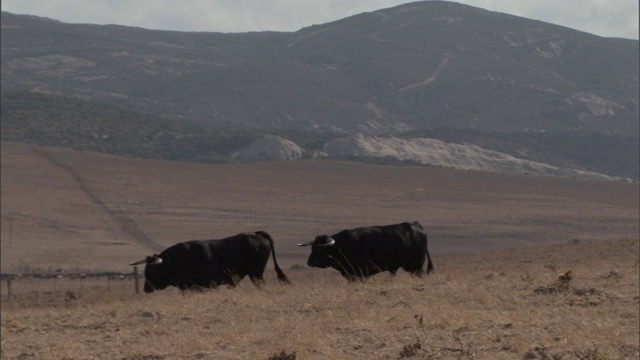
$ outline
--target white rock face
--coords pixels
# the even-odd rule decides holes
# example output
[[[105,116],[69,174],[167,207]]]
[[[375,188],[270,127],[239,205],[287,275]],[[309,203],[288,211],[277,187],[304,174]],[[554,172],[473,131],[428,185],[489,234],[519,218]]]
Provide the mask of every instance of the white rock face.
[[[600,117],[611,116],[615,115],[615,111],[621,107],[617,103],[604,99],[592,94],[588,93],[576,93],[568,99],[570,103],[572,99],[584,103],[589,112],[594,115]]]
[[[236,158],[242,161],[249,162],[285,161],[297,159],[301,158],[303,153],[303,149],[293,142],[277,136],[271,135],[267,135],[258,139],[247,147],[235,154]]]
[[[507,154],[482,148],[476,145],[468,145],[448,143],[439,140],[427,138],[401,139],[393,137],[376,137],[359,134],[351,137],[332,140],[324,145],[323,152],[330,156],[368,156],[413,161],[422,164],[469,170],[512,173],[522,173],[604,179],[611,180],[618,179],[602,174],[572,169],[565,169],[538,162],[517,158]]]
[[[622,180],[618,178],[598,173],[558,167],[543,163],[517,158],[511,155],[496,151],[488,150],[476,145],[447,143],[436,139],[425,138],[402,139],[394,137],[381,137],[358,134],[353,136],[331,140],[324,145],[321,153],[315,156],[332,156],[345,157],[362,156],[386,158],[404,161],[412,161],[420,164],[460,169],[492,172],[515,173],[525,173],[543,175],[563,176],[609,180]],[[246,162],[288,161],[302,158],[303,149],[292,141],[273,135],[265,135],[234,155],[236,159]]]

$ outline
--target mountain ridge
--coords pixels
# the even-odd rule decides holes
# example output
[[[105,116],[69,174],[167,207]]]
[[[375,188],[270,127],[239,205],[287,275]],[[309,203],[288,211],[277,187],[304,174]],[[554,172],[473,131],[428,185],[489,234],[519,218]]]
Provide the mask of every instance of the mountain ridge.
[[[528,160],[555,159],[553,165],[639,179],[636,158],[639,128],[638,112],[638,40],[604,38],[556,25],[454,3],[436,1],[412,3],[356,15],[325,24],[313,25],[294,32],[202,33],[150,30],[110,25],[68,24],[51,20],[2,12],[2,78],[3,120],[25,128],[29,123],[6,114],[4,102],[20,92],[55,95],[92,103],[97,103],[200,128],[196,133],[239,131],[254,133],[232,148],[215,156],[216,161],[233,161],[233,153],[268,133],[285,137],[289,132],[303,133],[314,144],[334,133],[334,137],[362,134],[377,136],[446,131],[477,131],[483,135],[465,141],[478,147],[483,139],[508,137],[499,151]],[[554,155],[539,155],[540,149],[505,149],[507,144],[532,133],[552,139],[557,134],[582,137],[598,134],[609,138],[608,147],[621,137],[632,144],[614,155],[625,163],[609,169],[596,159],[582,160],[568,149]],[[3,121],[3,139],[15,141],[17,134],[6,131]],[[309,154],[322,148],[322,143],[309,148],[300,144]],[[594,153],[610,154],[607,148],[597,148]],[[53,98],[40,104],[45,107],[57,101]]]

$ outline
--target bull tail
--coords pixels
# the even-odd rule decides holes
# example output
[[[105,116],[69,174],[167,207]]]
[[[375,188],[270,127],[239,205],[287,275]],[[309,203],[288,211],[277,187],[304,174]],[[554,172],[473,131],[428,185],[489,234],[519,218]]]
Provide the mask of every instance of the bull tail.
[[[411,223],[411,224],[417,232],[418,233],[424,236],[425,244],[425,250],[427,258],[427,273],[430,273],[434,271],[434,266],[429,254],[428,247],[428,237],[423,227],[418,221],[415,221]]]
[[[273,240],[269,234],[267,232],[263,231],[257,231],[256,234],[265,238],[269,240],[273,259],[275,270],[277,274],[278,280],[282,283],[289,284],[290,282],[289,280],[277,263],[276,258],[275,248],[274,247]]]
[[[427,273],[430,273],[434,271],[434,266],[429,254],[428,247],[428,243],[426,247],[425,245],[425,249],[427,258],[428,265],[427,263]],[[425,239],[427,236],[425,232],[425,234]]]

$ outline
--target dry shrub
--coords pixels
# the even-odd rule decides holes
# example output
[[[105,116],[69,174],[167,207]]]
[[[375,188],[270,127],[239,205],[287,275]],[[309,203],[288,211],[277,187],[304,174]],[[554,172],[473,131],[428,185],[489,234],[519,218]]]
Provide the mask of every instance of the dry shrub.
[[[613,299],[615,297],[595,288],[583,288],[575,287],[570,284],[573,278],[573,272],[570,270],[561,274],[560,274],[555,282],[551,285],[535,287],[534,292],[537,294],[548,295],[555,294],[564,295],[566,299],[565,303],[570,306],[599,306],[605,301]],[[602,278],[609,279],[612,277],[610,272],[609,274]],[[620,276],[616,271],[615,276]]]
[[[524,360],[535,360],[539,359],[544,360],[561,360],[563,357],[563,355],[556,353],[552,353],[550,349],[546,347],[535,347],[526,351],[522,358]]]
[[[418,354],[419,350],[423,349],[421,343],[417,341],[417,342],[413,343],[403,346],[403,347],[399,354],[398,359],[403,359],[412,357]]]
[[[143,354],[136,354],[122,358],[122,360],[162,360],[166,359],[164,357],[159,355]]]
[[[284,350],[279,353],[280,354],[275,354],[269,357],[268,360],[296,360],[296,353],[295,351],[290,354],[286,353]]]

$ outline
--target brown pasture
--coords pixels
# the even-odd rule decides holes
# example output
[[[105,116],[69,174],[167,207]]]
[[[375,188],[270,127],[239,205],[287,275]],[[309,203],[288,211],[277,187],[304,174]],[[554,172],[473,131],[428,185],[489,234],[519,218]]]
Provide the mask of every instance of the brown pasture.
[[[552,359],[556,358],[611,359],[639,358],[639,183],[611,182],[537,176],[496,174],[426,167],[369,165],[343,162],[308,161],[232,165],[190,164],[143,160],[2,142],[1,273],[59,273],[63,275],[103,271],[131,272],[127,264],[179,241],[223,237],[244,231],[265,230],[274,236],[279,263],[294,283],[290,286],[277,285],[271,261],[266,268],[266,285],[258,290],[246,279],[237,288],[185,293],[170,289],[149,295],[135,294],[131,279],[38,280],[26,277],[12,281],[12,298],[7,297],[6,281],[2,283],[2,359],[270,359]],[[355,226],[395,223],[408,220],[421,221],[429,235],[429,247],[437,272],[419,279],[402,272],[394,277],[381,273],[367,281],[349,284],[334,271],[303,268],[309,249],[294,246],[315,236]],[[571,270],[573,279],[563,282],[557,276]]]
[[[350,227],[418,220],[429,233],[429,247],[433,255],[472,252],[566,242],[570,240],[605,239],[637,236],[639,232],[639,183],[594,181],[526,175],[510,175],[413,166],[387,166],[337,162],[313,161],[222,165],[177,163],[127,158],[55,148],[37,148],[3,141],[1,155],[1,217],[2,273],[18,273],[29,271],[126,271],[128,264],[156,251],[140,241],[146,238],[157,244],[157,249],[185,240],[219,238],[246,231],[265,230],[275,239],[277,254],[284,264],[304,264],[309,249],[299,248],[294,244],[313,239],[316,235],[330,233]]]
[[[272,271],[268,271],[264,288],[258,289],[245,279],[235,289],[223,288],[201,292],[180,292],[173,288],[151,294],[135,295],[131,281],[96,279],[82,283],[78,280],[15,280],[12,300],[2,294],[2,359],[11,359],[394,359],[636,359],[640,356],[639,333],[639,240],[633,239],[578,241],[562,244],[464,254],[447,254],[438,257],[434,274],[419,279],[402,272],[397,275],[379,274],[364,282],[348,283],[332,270],[286,269],[292,285],[278,285]],[[559,275],[570,271],[573,278],[568,281],[559,281]]]

